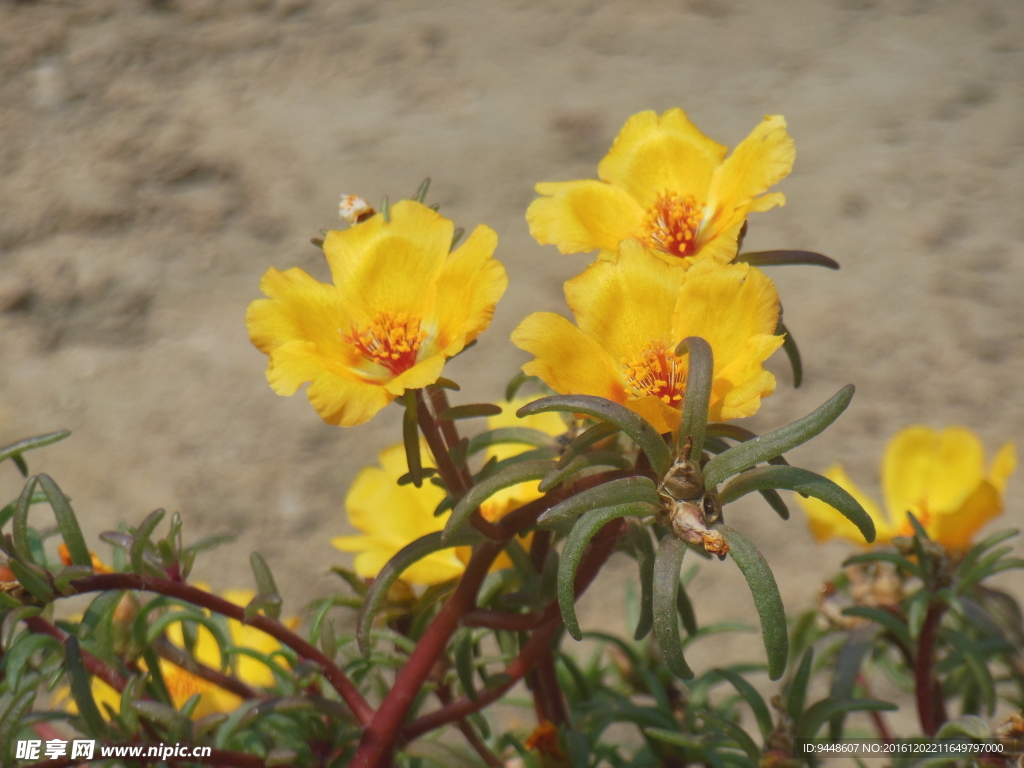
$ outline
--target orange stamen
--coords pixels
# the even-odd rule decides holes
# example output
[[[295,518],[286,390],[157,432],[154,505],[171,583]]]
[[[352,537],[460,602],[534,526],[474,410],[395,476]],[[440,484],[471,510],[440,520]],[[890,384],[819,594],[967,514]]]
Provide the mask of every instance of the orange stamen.
[[[703,217],[703,207],[693,195],[682,196],[666,191],[658,194],[653,205],[648,211],[643,227],[642,238],[648,247],[661,252],[679,257],[692,256],[696,251],[697,236]]]
[[[682,365],[682,359],[678,357],[662,342],[654,342],[633,359],[623,358],[622,362],[625,369],[626,384],[632,395],[638,398],[650,395],[654,395],[670,406],[679,407],[685,393],[686,383],[686,373]]]
[[[382,312],[375,320],[366,327],[360,328],[354,324],[350,333],[343,335],[344,341],[354,345],[365,359],[385,367],[394,375],[398,375],[416,365],[418,350],[428,334],[420,329],[421,320],[406,313],[394,313]]]

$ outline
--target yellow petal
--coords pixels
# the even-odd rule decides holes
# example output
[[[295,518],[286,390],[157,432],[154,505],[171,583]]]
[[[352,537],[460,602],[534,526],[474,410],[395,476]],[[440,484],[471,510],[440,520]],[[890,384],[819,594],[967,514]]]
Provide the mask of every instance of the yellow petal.
[[[437,281],[448,254],[454,229],[453,223],[422,204],[404,199],[390,207],[390,223],[379,214],[344,231],[332,231],[327,234],[323,248],[342,301],[358,323],[370,322],[380,313],[406,313],[422,318],[433,312]]]
[[[814,498],[804,498],[796,493],[795,498],[807,515],[809,528],[816,540],[821,542],[834,538],[843,538],[863,546],[868,545],[857,527],[839,512],[824,502]],[[892,532],[891,526],[875,502],[856,485],[839,464],[830,467],[823,473],[825,477],[831,480],[844,489],[860,504],[872,519],[876,527],[876,545],[891,542]]]
[[[766,117],[744,141],[740,143],[717,170],[711,183],[707,206],[712,213],[710,222],[706,225],[713,231],[720,231],[731,227],[746,216],[746,208],[755,198],[790,174],[795,157],[795,144],[786,130],[786,120],[780,115]],[[777,198],[771,202],[777,204]]]
[[[1001,446],[994,459],[989,475],[989,479],[992,484],[1001,494],[1005,493],[1006,484],[1008,479],[1015,471],[1017,464],[1015,444],[1009,442]]]
[[[776,381],[774,375],[763,368],[763,363],[784,343],[782,337],[763,334],[748,338],[745,352],[716,374],[713,380],[710,413],[710,420],[721,421],[750,416],[757,412],[761,400],[771,395],[775,391]]]
[[[616,262],[598,260],[581,274],[565,283],[566,300],[576,319],[579,329],[602,345],[614,360],[631,359],[656,341],[671,346],[682,339],[672,336],[672,316],[686,272],[679,268],[671,266],[646,251],[637,240],[628,240],[623,243]]]
[[[615,186],[594,180],[536,184],[536,192],[546,196],[531,202],[526,215],[531,234],[540,244],[556,244],[562,253],[588,252],[597,249],[615,250],[623,239],[636,236],[642,225],[645,212],[626,191]]]
[[[969,549],[975,536],[988,521],[1002,513],[1003,505],[1000,493],[994,485],[988,481],[983,481],[967,498],[958,510],[931,515],[926,528],[928,535],[951,551],[965,551]]]
[[[436,382],[443,370],[445,362],[445,357],[439,353],[418,362],[412,367],[390,381],[383,384],[383,389],[393,398],[402,395],[406,389],[417,389],[425,387]]]
[[[692,195],[699,201],[706,201],[714,173],[728,150],[700,133],[681,109],[672,109],[659,116],[650,110],[630,117],[622,129],[609,152],[599,165],[599,178],[627,191],[645,211],[651,206],[657,194],[667,191],[681,196]]]
[[[304,382],[311,382],[307,395],[312,405],[324,421],[333,425],[352,426],[366,422],[396,397],[377,385],[355,380],[334,361],[320,353],[316,346],[308,342],[295,341],[280,347],[271,354],[267,372],[268,382],[279,395],[292,395]]]
[[[626,397],[620,367],[596,340],[585,334],[565,318],[554,313],[543,312],[532,314],[523,320],[510,337],[516,346],[534,355],[535,359],[521,367],[526,374],[537,376],[557,392],[564,394],[586,394],[599,396],[622,403]]]
[[[900,520],[908,510],[914,511],[916,516],[940,514],[957,510],[984,479],[984,450],[978,438],[966,428],[950,427],[939,433],[925,426],[910,426],[897,433],[888,446],[882,467],[882,481],[887,507],[894,520]]]
[[[437,328],[436,347],[446,356],[450,357],[460,351],[490,324],[496,305],[506,290],[508,281],[504,266],[492,257],[498,241],[497,234],[488,227],[480,225],[470,235],[447,259],[439,276],[435,320]]]
[[[259,287],[269,298],[252,302],[247,313],[247,325],[252,344],[268,355],[284,345],[298,341],[310,343],[326,358],[336,362],[339,367],[354,363],[358,355],[347,344],[343,343],[341,330],[348,330],[351,320],[335,287],[318,282],[302,270],[295,268],[282,272],[272,268],[265,272]]]

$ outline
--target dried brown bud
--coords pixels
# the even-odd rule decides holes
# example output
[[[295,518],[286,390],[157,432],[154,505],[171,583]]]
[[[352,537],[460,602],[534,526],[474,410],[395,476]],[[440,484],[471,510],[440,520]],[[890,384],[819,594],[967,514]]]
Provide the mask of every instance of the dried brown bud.
[[[675,501],[692,501],[702,496],[704,492],[704,484],[700,467],[697,461],[679,458],[675,462],[661,482],[658,488],[659,493]]]

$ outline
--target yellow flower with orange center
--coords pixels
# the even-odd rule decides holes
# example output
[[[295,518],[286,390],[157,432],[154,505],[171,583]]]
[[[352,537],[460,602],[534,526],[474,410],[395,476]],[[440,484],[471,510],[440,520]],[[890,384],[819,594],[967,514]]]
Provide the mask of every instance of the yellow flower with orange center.
[[[353,566],[357,574],[365,578],[375,577],[389,560],[400,550],[420,537],[443,529],[450,512],[436,516],[432,513],[446,496],[445,491],[429,482],[418,488],[411,484],[399,486],[397,480],[408,471],[403,443],[381,451],[378,466],[363,468],[351,487],[344,503],[349,521],[359,534],[332,538],[332,544],[341,551],[358,553]],[[432,585],[460,576],[468,559],[469,547],[458,547],[435,552],[417,561],[403,573],[402,578],[411,584]],[[518,420],[514,413],[531,400],[521,398],[502,404],[502,414],[488,418],[489,429],[510,426],[519,426],[537,429],[555,437],[567,430],[558,414],[544,413]],[[499,520],[511,511],[541,495],[537,488],[538,482],[528,482],[499,491],[481,506],[481,514],[489,521]],[[499,444],[488,450],[487,457],[507,458],[533,446]],[[511,563],[503,553],[495,563],[495,569],[510,567]],[[429,459],[429,451],[424,444],[421,450],[425,466],[435,466]]]
[[[737,253],[740,232],[750,212],[766,211],[785,202],[782,193],[764,193],[790,173],[795,157],[795,148],[782,116],[768,116],[726,157],[728,149],[703,135],[680,109],[672,109],[659,116],[651,110],[630,117],[598,167],[599,180],[539,183],[535,191],[544,196],[532,202],[526,215],[533,237],[542,244],[555,244],[563,254],[600,250],[603,256],[613,258],[622,240],[635,238],[670,263],[688,265],[700,258],[712,258],[721,263],[730,263]]]
[[[308,398],[320,416],[331,425],[352,426],[365,422],[406,390],[430,385],[439,378],[446,360],[460,351],[489,325],[496,305],[507,285],[505,269],[492,256],[498,240],[493,230],[481,224],[458,248],[450,252],[454,228],[453,223],[417,201],[403,200],[390,207],[389,221],[380,213],[344,231],[330,231],[322,244],[335,284],[322,284],[300,269],[268,270],[261,282],[261,289],[269,298],[251,303],[246,320],[252,343],[270,357],[266,377],[278,395],[292,396],[301,385],[309,381]]]
[[[881,476],[885,507],[884,511],[851,480],[841,466],[833,465],[823,474],[853,495],[875,522],[877,533],[875,545],[890,543],[895,536],[911,536],[913,532],[907,513],[913,513],[931,538],[951,551],[968,550],[977,532],[990,520],[1004,511],[1002,497],[1009,477],[1016,468],[1015,446],[1007,442],[998,451],[987,473],[983,446],[977,436],[965,427],[948,427],[939,432],[925,426],[908,426],[896,434],[889,443],[882,463]],[[819,542],[839,537],[864,545],[863,537],[844,516],[820,500],[798,497],[798,502],[805,510],[812,533]]]
[[[753,415],[759,408],[760,400],[774,392],[775,378],[762,364],[784,341],[774,334],[778,322],[779,302],[774,284],[762,272],[744,263],[725,265],[703,259],[687,271],[677,269],[647,252],[637,240],[624,242],[616,261],[599,260],[565,284],[565,296],[578,325],[555,313],[542,312],[529,315],[512,334],[513,343],[536,356],[522,370],[540,378],[558,393],[596,395],[626,405],[663,433],[677,429],[686,390],[688,357],[674,354],[678,343],[688,336],[704,337],[715,355],[709,419],[718,421]]]

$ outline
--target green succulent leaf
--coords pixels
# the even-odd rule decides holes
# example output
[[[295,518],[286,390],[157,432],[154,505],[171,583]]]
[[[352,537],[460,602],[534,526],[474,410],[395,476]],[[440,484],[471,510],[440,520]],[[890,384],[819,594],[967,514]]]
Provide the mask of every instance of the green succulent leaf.
[[[459,500],[447,522],[442,535],[446,541],[454,536],[456,531],[460,530],[479,506],[496,493],[506,488],[525,482],[543,479],[555,466],[554,461],[546,459],[531,459],[508,465],[475,485]]]
[[[499,415],[502,413],[502,408],[497,405],[489,403],[479,403],[475,404],[468,404],[451,407],[442,412],[438,418],[440,420],[450,421]]]
[[[420,447],[418,416],[419,403],[416,390],[410,389],[404,393],[405,409],[403,416],[403,441],[405,449],[409,478],[415,487],[420,488],[423,483],[423,468]]]
[[[789,360],[792,372],[794,390],[801,387],[803,376],[803,368],[801,355],[796,342],[792,334],[784,324],[780,321],[775,335],[784,334],[784,339],[782,347],[784,352]]]
[[[145,560],[146,550],[150,543],[151,536],[165,515],[165,510],[157,509],[148,515],[138,528],[134,536],[130,551],[130,559],[133,571],[138,575],[143,576],[149,575],[152,568]]]
[[[107,734],[107,728],[92,695],[91,677],[86,670],[79,645],[78,638],[70,634],[63,642],[65,654],[65,666],[70,682],[71,694],[80,713],[93,734],[101,736]]]
[[[762,696],[757,691],[742,675],[732,669],[718,668],[713,671],[729,682],[746,702],[750,707],[758,724],[762,737],[767,740],[773,729],[773,725],[770,711]]]
[[[579,516],[593,509],[615,506],[627,503],[640,502],[658,506],[660,502],[654,482],[646,477],[637,476],[613,480],[583,491],[572,496],[549,509],[538,518],[538,525],[553,525]]]
[[[873,542],[876,535],[874,521],[850,493],[832,481],[808,470],[787,466],[768,466],[750,469],[734,477],[718,494],[722,504],[728,504],[751,492],[778,489],[790,490],[824,501],[849,519],[861,532],[867,542]]]
[[[692,441],[691,456],[698,460],[702,453],[709,410],[714,366],[714,358],[711,346],[704,338],[693,336],[684,339],[675,349],[676,357],[688,352],[689,358],[682,417],[677,439],[677,455],[688,437]]]
[[[400,550],[383,567],[366,592],[362,608],[359,613],[356,638],[364,658],[369,658],[372,648],[370,642],[372,626],[375,618],[383,606],[390,588],[406,569],[416,562],[434,552],[456,546],[471,545],[479,542],[482,537],[474,530],[471,529],[454,533],[448,540],[442,539],[442,532],[434,532],[421,537]]]
[[[560,467],[557,465],[541,482],[538,487],[541,492],[546,492],[562,483],[567,482],[587,470],[596,467],[612,467],[618,469],[628,469],[632,467],[632,462],[620,454],[610,451],[590,451],[577,456],[565,465]]]
[[[633,440],[646,455],[656,474],[663,475],[668,471],[671,461],[670,451],[662,438],[648,422],[622,405],[603,398],[585,395],[560,395],[541,398],[521,408],[517,413],[520,418],[538,413],[554,411],[584,414],[600,420],[612,423]]]
[[[786,698],[786,709],[790,716],[795,721],[799,719],[803,711],[808,686],[810,681],[814,658],[814,652],[813,647],[809,647],[805,652],[795,675],[790,685]]]
[[[0,462],[9,459],[15,460],[21,457],[24,452],[50,445],[60,441],[70,436],[71,432],[67,429],[58,431],[39,436],[28,438],[6,446],[0,450]],[[23,475],[27,474],[20,466]]]
[[[784,608],[779,590],[771,570],[764,558],[754,545],[740,533],[725,526],[715,526],[724,536],[730,548],[730,555],[745,577],[752,594],[759,615],[763,639],[768,658],[769,676],[773,681],[779,679],[785,671],[788,658],[788,635]]]
[[[703,472],[706,488],[714,488],[729,477],[782,454],[818,435],[839,417],[849,404],[856,388],[852,385],[847,385],[820,407],[807,416],[782,428],[735,446],[710,460],[705,467]]]
[[[686,543],[672,536],[667,536],[660,542],[655,556],[653,590],[653,622],[654,632],[666,664],[674,675],[682,679],[692,679],[694,675],[684,658],[680,634],[677,602],[681,566],[686,549]]]
[[[847,699],[838,699],[828,698],[813,705],[805,711],[798,725],[799,738],[812,739],[823,725],[837,715],[858,711],[866,712],[873,711],[893,711],[898,709],[898,705],[892,703],[874,699],[863,698]]]
[[[38,477],[39,485],[54,512],[60,532],[68,549],[73,564],[81,566],[91,566],[91,557],[75,515],[67,498],[49,475],[41,473]]]
[[[470,439],[467,455],[471,456],[493,445],[506,444],[529,445],[535,447],[544,447],[552,444],[553,437],[542,431],[525,427],[503,427],[484,432]]]
[[[610,422],[600,422],[586,430],[573,439],[562,455],[559,461],[559,468],[564,467],[575,458],[593,445],[614,435],[620,431],[618,426]]]
[[[635,520],[630,519],[623,539],[635,558],[638,566],[641,586],[640,613],[634,635],[634,640],[641,640],[650,632],[653,626],[653,589],[655,552],[649,529]]]
[[[734,260],[738,262],[745,262],[757,267],[768,266],[795,265],[810,265],[819,266],[834,270],[839,270],[840,266],[838,262],[820,253],[798,250],[770,250],[766,251],[752,252],[739,254]]]
[[[265,598],[260,606],[271,619],[279,619],[282,601],[276,582],[270,569],[264,558],[259,553],[254,551],[250,556],[250,562],[258,588],[257,598],[261,597]]]
[[[559,605],[566,629],[575,640],[582,640],[582,634],[575,611],[575,576],[586,547],[594,536],[608,523],[620,518],[630,516],[644,517],[656,513],[656,508],[648,504],[635,502],[590,510],[577,521],[568,535],[559,564],[557,588]]]

